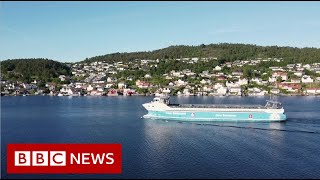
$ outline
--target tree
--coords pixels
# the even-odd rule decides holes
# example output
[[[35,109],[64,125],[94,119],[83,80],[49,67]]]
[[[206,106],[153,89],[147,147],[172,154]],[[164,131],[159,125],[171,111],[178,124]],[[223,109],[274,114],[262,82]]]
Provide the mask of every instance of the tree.
[[[278,77],[276,78],[278,79],[276,79],[278,83],[282,82],[282,77],[280,76]]]

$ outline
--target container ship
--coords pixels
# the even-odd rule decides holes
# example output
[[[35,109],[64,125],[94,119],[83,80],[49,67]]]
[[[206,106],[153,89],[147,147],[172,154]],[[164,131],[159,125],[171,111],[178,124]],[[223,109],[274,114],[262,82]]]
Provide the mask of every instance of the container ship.
[[[220,121],[224,122],[231,121],[258,122],[263,122],[284,121],[287,119],[282,105],[280,102],[271,99],[267,101],[265,105],[240,105],[218,104],[171,104],[169,100],[171,98],[168,96],[163,96],[161,97],[155,97],[152,101],[148,103],[144,103],[143,106],[148,112],[143,118],[160,119],[168,120],[185,121]]]

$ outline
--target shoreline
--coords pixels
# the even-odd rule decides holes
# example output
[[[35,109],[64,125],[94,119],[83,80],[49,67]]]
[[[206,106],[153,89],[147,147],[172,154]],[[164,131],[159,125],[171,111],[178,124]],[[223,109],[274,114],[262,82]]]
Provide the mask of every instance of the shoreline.
[[[104,95],[105,96],[97,95],[69,95],[63,96],[53,95],[43,94],[41,95],[1,95],[1,97],[17,97],[36,96],[41,96],[60,97],[111,97],[126,96],[124,97],[136,96],[155,97],[157,97],[154,95],[136,94],[128,96],[129,95],[110,95],[112,96]],[[172,97],[268,97],[271,95],[263,95],[259,96],[253,95],[254,96],[246,95],[241,96],[237,95],[212,95],[206,96],[208,95],[202,96],[204,95],[199,96],[195,95],[187,95],[189,96],[183,95],[169,95]],[[280,97],[301,96],[305,97],[306,96],[316,97],[320,97],[320,94],[312,94],[308,95],[304,94],[278,94],[280,95],[275,95]]]

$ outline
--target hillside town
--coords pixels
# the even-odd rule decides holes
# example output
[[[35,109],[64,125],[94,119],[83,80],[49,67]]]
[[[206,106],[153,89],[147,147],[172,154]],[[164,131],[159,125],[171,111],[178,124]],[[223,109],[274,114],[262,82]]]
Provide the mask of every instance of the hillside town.
[[[260,70],[256,67],[259,63],[271,61],[282,62],[281,58],[259,58],[247,60],[238,60],[231,62],[225,62],[216,66],[212,69],[197,73],[193,72],[189,69],[185,69],[181,71],[172,70],[167,73],[163,73],[161,78],[165,84],[158,83],[154,83],[152,74],[149,69],[156,68],[161,61],[169,61],[167,60],[143,60],[137,59],[128,63],[120,62],[115,62],[111,63],[105,62],[79,63],[69,64],[71,68],[71,76],[59,75],[59,82],[41,82],[35,79],[30,83],[16,81],[14,82],[7,80],[1,78],[1,95],[8,96],[48,95],[51,96],[111,96],[156,95],[167,94],[181,96],[263,96],[272,94],[289,96],[296,95],[306,95],[311,96],[320,95],[320,63],[307,64],[297,63],[279,67],[270,67],[266,70]],[[194,64],[201,62],[216,61],[215,57],[203,58],[183,58],[175,60],[185,63]],[[242,70],[228,72],[224,71],[225,68],[234,69],[240,69],[244,66],[248,66],[253,69],[254,77],[247,78]],[[129,70],[143,70],[144,74],[139,77],[131,75],[123,77],[118,77],[119,74]]]

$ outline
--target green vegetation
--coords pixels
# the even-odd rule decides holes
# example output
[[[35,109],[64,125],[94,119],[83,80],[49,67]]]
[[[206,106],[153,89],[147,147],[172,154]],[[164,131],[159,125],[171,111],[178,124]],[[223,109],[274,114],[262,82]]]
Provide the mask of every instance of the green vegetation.
[[[127,62],[132,61],[136,59],[167,59],[188,58],[192,57],[205,58],[217,58],[219,64],[229,61],[242,60],[254,58],[283,58],[283,60],[280,64],[276,62],[264,62],[264,64],[268,66],[272,66],[277,64],[281,65],[281,64],[285,65],[289,63],[311,63],[318,62],[320,58],[320,49],[314,48],[298,48],[290,47],[268,46],[261,46],[246,44],[234,44],[223,43],[219,44],[214,44],[194,46],[184,46],[186,45],[172,46],[158,50],[143,52],[119,53],[108,54],[85,59],[84,62],[104,61],[109,62],[115,62],[120,61]]]
[[[55,82],[59,82],[58,76],[62,74],[65,75],[70,75],[70,67],[62,63],[55,61],[46,59],[42,59],[38,58],[40,59],[17,59],[11,60],[1,61],[1,72],[3,76],[4,79],[17,80],[17,81],[30,82],[34,79],[38,80],[42,80],[44,82],[49,82],[53,81]]]
[[[226,74],[241,71],[246,78],[250,79],[256,77],[268,80],[271,74],[270,66],[278,66],[282,67],[288,64],[299,63],[310,63],[319,62],[320,56],[320,49],[314,48],[300,48],[288,47],[268,46],[267,47],[247,44],[232,44],[225,43],[221,44],[214,44],[194,46],[186,46],[182,45],[169,47],[157,50],[145,52],[119,53],[110,54],[88,58],[80,63],[84,62],[88,63],[97,61],[114,62],[122,61],[130,66],[125,71],[119,71],[118,74],[108,75],[118,78],[118,80],[126,82],[129,86],[133,86],[138,79],[146,81],[156,85],[165,86],[171,81],[178,79],[184,80],[194,84],[199,84],[201,79],[198,74],[207,70],[211,71],[218,65],[228,62],[239,60],[275,58],[282,58],[281,62],[271,61],[262,61],[258,64],[254,66],[247,64],[241,67],[235,66],[231,68],[224,66],[221,71]],[[35,79],[40,81],[39,87],[44,88],[45,82],[53,82],[57,84],[66,83],[83,80],[86,77],[72,77],[63,82],[57,77],[62,74],[66,75],[70,75],[70,68],[67,64],[58,62],[51,60],[37,58],[39,59],[20,59],[1,61],[1,72],[3,79],[9,80],[26,82],[28,83]],[[166,80],[163,74],[168,73],[173,70],[180,71],[188,69],[197,74],[195,76],[187,77],[181,77],[170,80]],[[138,59],[153,60],[160,59],[159,63],[151,62],[139,69],[138,63],[133,65],[128,63]],[[175,59],[190,58],[195,58],[206,58],[205,61],[200,60],[196,63],[187,63]],[[306,75],[317,76],[315,72],[305,70]],[[288,75],[290,79],[296,76],[290,71]],[[150,74],[152,78],[144,78],[146,74]],[[213,77],[211,81],[220,82]],[[276,80],[281,83],[282,79],[279,78]]]

